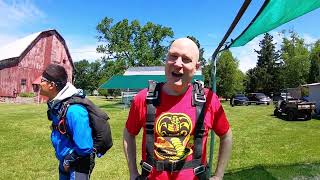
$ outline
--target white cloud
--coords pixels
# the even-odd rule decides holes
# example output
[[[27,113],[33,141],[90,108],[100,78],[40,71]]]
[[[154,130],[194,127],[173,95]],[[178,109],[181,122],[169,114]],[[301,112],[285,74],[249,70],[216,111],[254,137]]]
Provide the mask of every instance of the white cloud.
[[[255,67],[256,63],[257,56],[255,52],[254,53],[255,48],[257,50],[261,49],[259,48],[259,44],[260,36],[258,36],[247,44],[245,46],[232,48],[230,49],[233,54],[233,56],[239,60],[239,68],[242,72],[246,72],[247,70],[252,68]]]
[[[18,1],[13,1],[9,2],[2,0],[0,0],[0,31],[5,31],[3,30],[9,31],[18,27],[20,27],[25,24],[28,23],[45,18],[45,13],[44,13],[34,5],[32,1],[28,0]]]
[[[30,26],[30,24],[35,23],[45,18],[46,16],[31,0],[11,1],[0,0],[0,46],[3,46],[13,41],[33,33],[23,31],[25,26]]]
[[[303,33],[305,34],[302,34],[302,38],[304,39],[306,44],[310,44],[314,43],[318,40],[320,39],[316,37],[312,37],[311,35],[307,34]]]
[[[101,58],[104,55],[96,52],[97,44],[93,44],[95,45],[86,45],[80,46],[76,48],[69,49],[70,51],[71,56],[74,62],[79,61],[85,59],[89,61],[90,62],[92,62],[96,60]]]
[[[0,47],[1,47],[11,42],[13,42],[13,41],[18,39],[18,36],[7,34],[0,34]]]

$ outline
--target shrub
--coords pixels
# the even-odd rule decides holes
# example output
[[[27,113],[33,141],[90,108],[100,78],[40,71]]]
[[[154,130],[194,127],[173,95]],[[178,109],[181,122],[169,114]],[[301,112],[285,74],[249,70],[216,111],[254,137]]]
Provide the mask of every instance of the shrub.
[[[36,94],[32,92],[28,93],[26,92],[22,92],[24,93],[20,93],[19,96],[22,97],[35,97],[36,95]]]

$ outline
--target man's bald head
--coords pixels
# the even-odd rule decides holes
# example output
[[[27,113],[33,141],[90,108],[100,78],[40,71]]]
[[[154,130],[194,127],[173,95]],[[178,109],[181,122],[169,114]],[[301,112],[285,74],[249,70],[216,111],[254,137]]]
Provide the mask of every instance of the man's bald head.
[[[168,52],[165,68],[166,80],[167,80],[164,87],[165,91],[169,94],[179,94],[184,92],[187,88],[192,79],[193,76],[200,65],[198,61],[199,61],[199,50],[196,44],[191,39],[187,38],[179,38],[172,43]]]
[[[172,48],[176,48],[178,47],[182,48],[186,51],[189,51],[189,53],[196,62],[198,62],[199,58],[199,49],[195,42],[188,38],[184,37],[185,38],[180,38],[175,40],[171,45],[169,51],[169,53]]]

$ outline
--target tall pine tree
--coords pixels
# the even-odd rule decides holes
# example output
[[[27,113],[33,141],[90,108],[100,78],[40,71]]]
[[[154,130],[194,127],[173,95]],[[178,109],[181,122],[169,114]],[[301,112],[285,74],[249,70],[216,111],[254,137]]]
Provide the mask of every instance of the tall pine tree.
[[[257,57],[258,57],[257,64],[256,68],[254,70],[250,71],[251,75],[250,77],[255,78],[251,80],[248,81],[253,81],[255,85],[254,89],[251,86],[251,90],[262,92],[268,94],[279,91],[283,86],[281,82],[280,72],[281,64],[280,60],[279,59],[279,54],[276,50],[275,47],[275,43],[273,43],[273,36],[268,33],[264,33],[264,38],[260,41],[259,45],[261,49],[260,50],[256,50],[254,51],[258,54]]]

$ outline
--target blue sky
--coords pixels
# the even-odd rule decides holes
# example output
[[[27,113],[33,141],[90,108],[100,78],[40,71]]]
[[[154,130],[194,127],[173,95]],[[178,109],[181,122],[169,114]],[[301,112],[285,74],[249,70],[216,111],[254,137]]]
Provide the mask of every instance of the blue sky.
[[[130,20],[138,19],[142,25],[149,21],[158,24],[172,28],[175,38],[191,35],[195,36],[200,42],[205,51],[205,57],[210,57],[232,22],[244,0],[231,0],[227,1],[215,0],[204,0],[200,1],[192,0],[161,0],[157,1],[147,0],[116,0],[100,1],[94,0],[90,1],[52,0],[28,0],[16,1],[0,0],[0,46],[33,33],[49,29],[56,29],[63,36],[66,41],[74,61],[85,59],[93,60],[99,58],[100,54],[95,53],[95,49],[98,43],[95,37],[97,33],[95,29],[96,25],[105,17],[113,18],[115,22],[119,21],[125,18]],[[279,45],[281,42],[281,37],[276,34],[283,29],[293,29],[310,44],[320,38],[320,28],[318,24],[320,17],[320,10],[318,9],[275,29],[270,33],[274,35],[274,39]],[[254,67],[256,63],[256,55],[253,50],[259,48],[258,44],[261,36],[253,40],[245,46],[231,49],[234,55],[240,62],[240,69],[244,72],[250,68]],[[262,0],[253,0],[250,5],[247,11],[230,37],[234,38],[239,35],[255,15],[264,1]]]

